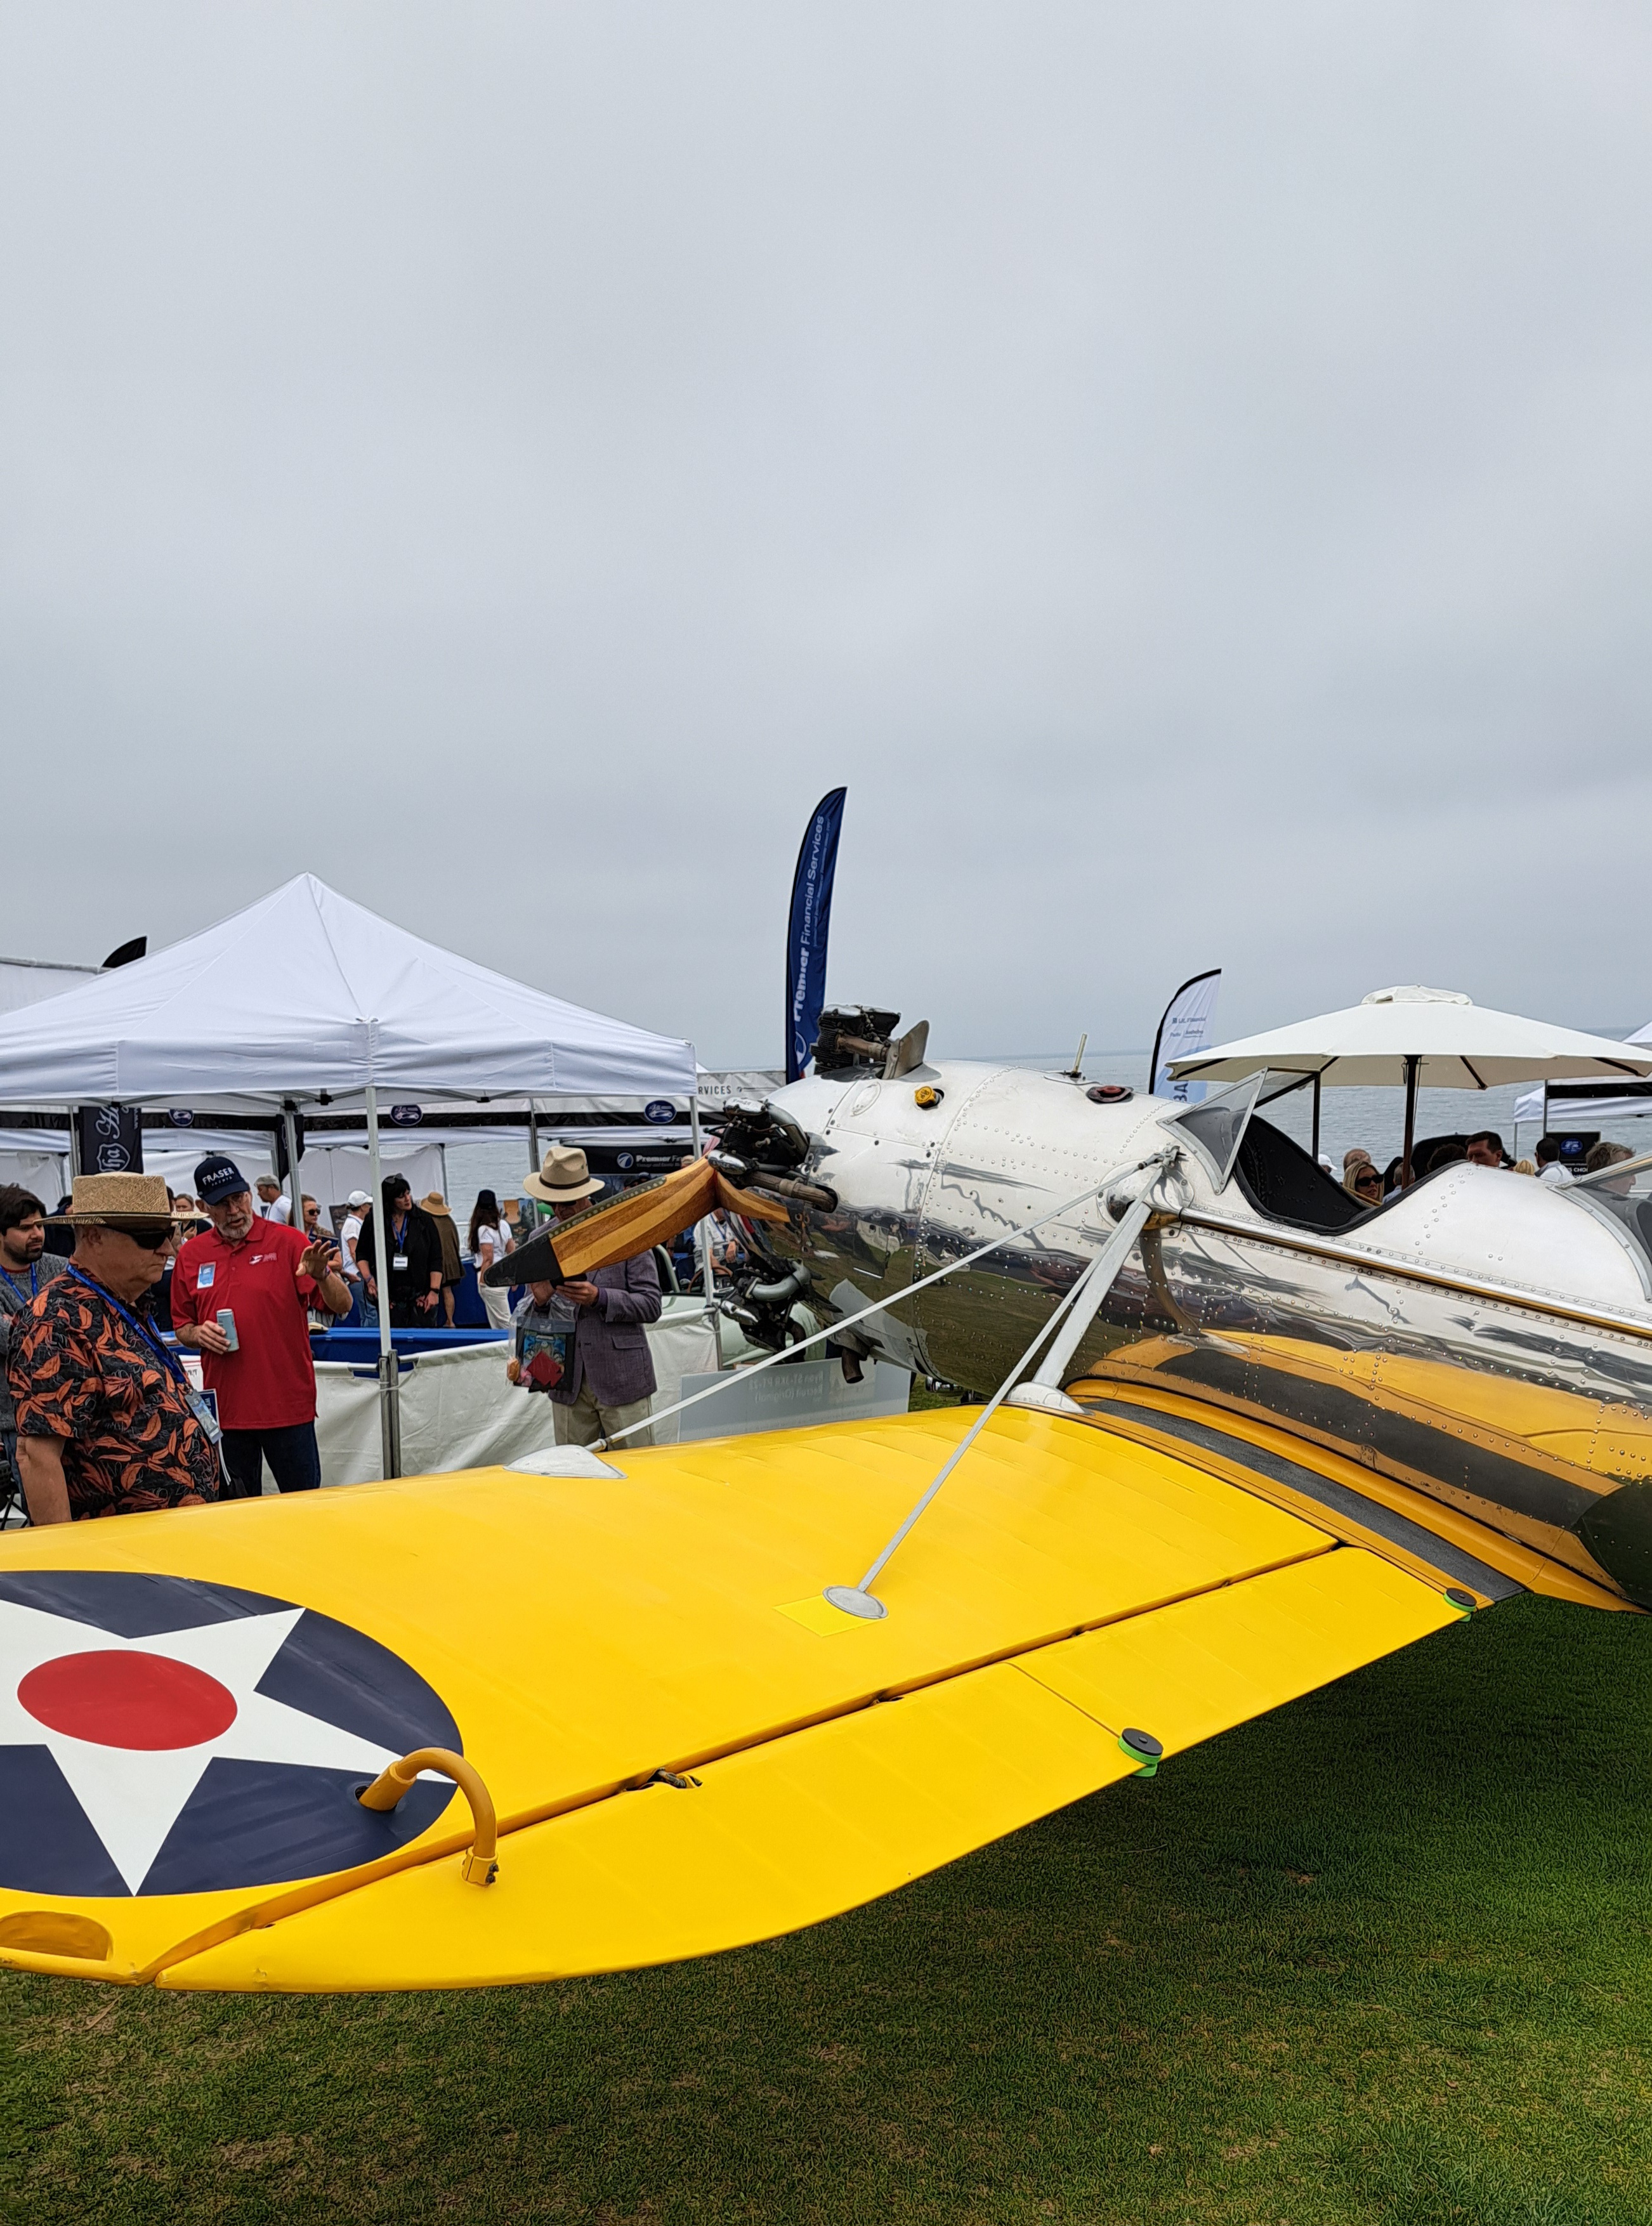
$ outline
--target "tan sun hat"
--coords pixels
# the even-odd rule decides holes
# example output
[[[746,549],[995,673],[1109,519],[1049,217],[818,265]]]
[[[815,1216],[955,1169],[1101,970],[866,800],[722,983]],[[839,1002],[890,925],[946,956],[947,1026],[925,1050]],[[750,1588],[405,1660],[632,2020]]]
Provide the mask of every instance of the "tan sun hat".
[[[418,1202],[423,1210],[433,1215],[451,1218],[451,1215],[442,1193],[437,1191],[431,1191]]]
[[[578,1148],[554,1145],[545,1153],[539,1174],[524,1177],[524,1188],[532,1198],[550,1204],[569,1203],[596,1195],[604,1187],[600,1179],[589,1178],[586,1153]]]
[[[167,1184],[162,1176],[136,1173],[89,1173],[73,1177],[70,1207],[66,1214],[49,1218],[80,1224],[134,1220],[164,1222],[173,1219],[173,1210]]]

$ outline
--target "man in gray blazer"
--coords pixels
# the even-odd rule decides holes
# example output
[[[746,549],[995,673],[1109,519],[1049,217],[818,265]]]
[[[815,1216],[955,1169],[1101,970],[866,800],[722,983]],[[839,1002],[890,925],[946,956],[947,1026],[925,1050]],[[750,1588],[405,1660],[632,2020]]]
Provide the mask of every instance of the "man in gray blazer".
[[[561,1284],[532,1283],[515,1314],[515,1351],[506,1372],[531,1390],[543,1390],[553,1401],[556,1443],[588,1445],[646,1420],[658,1383],[645,1327],[663,1312],[658,1271],[651,1250],[594,1271],[590,1278]],[[528,1193],[551,1205],[558,1221],[573,1218],[603,1186],[588,1177],[585,1154],[575,1148],[553,1147],[545,1155],[540,1173],[524,1180]],[[642,1428],[623,1441],[627,1447],[646,1446],[652,1434]]]

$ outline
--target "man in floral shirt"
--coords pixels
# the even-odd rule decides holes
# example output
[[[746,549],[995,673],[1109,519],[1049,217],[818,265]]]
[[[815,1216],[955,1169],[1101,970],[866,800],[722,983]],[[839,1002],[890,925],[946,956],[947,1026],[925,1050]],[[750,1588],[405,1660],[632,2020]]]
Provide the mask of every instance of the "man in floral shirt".
[[[205,1504],[219,1497],[221,1477],[216,1423],[146,1318],[143,1301],[161,1278],[175,1230],[164,1180],[140,1175],[77,1176],[67,1218],[75,1231],[75,1250],[67,1270],[45,1286],[13,1324],[8,1375],[16,1412],[19,1465],[30,1517],[37,1524]]]

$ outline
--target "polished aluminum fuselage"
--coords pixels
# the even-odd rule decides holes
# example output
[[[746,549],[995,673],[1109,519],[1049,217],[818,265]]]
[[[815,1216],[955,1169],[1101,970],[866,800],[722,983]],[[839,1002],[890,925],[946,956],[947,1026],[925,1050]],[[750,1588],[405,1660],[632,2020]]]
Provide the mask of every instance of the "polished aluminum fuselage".
[[[1517,1175],[1458,1164],[1343,1231],[1296,1226],[1263,1211],[1236,1177],[1219,1187],[1201,1154],[1188,1149],[1153,1199],[1165,1209],[1141,1239],[1070,1367],[1066,1380],[1160,1390],[1327,1447],[1636,1603],[1652,1606],[1652,1275],[1632,1226],[1610,1207]],[[996,1387],[1115,1225],[1105,1199],[1141,1160],[1182,1134],[1170,1103],[1143,1097],[1098,1105],[1069,1078],[956,1062],[899,1078],[807,1079],[773,1098],[810,1134],[809,1172],[836,1193],[835,1212],[796,1209],[777,1246],[807,1264],[823,1320],[888,1300],[862,1330],[882,1356],[980,1393]],[[908,1285],[1001,1233],[1005,1249],[904,1301]],[[1088,1186],[1089,1199],[1028,1237],[1010,1234]]]

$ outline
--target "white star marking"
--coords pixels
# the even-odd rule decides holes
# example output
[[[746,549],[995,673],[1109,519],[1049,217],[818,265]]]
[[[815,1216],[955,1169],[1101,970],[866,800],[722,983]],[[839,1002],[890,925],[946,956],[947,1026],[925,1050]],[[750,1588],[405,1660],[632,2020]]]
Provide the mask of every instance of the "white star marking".
[[[304,1611],[296,1607],[127,1639],[92,1625],[17,1604],[0,1603],[0,1746],[44,1746],[49,1750],[129,1890],[136,1893],[210,1762],[216,1757],[359,1771],[371,1778],[397,1757],[390,1751],[256,1691],[255,1688]],[[226,1689],[235,1701],[236,1717],[225,1731],[196,1745],[156,1750],[105,1746],[53,1729],[29,1713],[17,1699],[17,1688],[30,1671],[66,1656],[112,1651],[164,1657],[206,1673]]]

